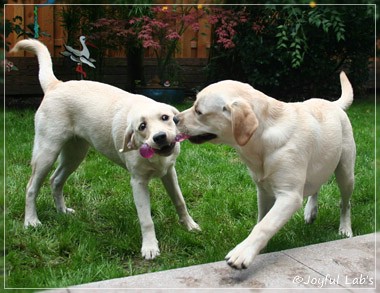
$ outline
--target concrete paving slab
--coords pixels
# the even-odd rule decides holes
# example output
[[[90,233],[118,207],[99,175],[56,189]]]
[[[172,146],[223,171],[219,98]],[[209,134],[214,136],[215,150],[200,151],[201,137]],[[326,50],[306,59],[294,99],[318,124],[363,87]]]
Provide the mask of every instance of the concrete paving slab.
[[[375,273],[376,269],[375,256],[375,234],[374,234],[354,238],[352,242],[350,239],[329,242],[322,245],[301,247],[302,248],[292,249],[282,252],[307,266],[311,265],[313,270],[318,272],[327,278],[322,281],[329,283],[338,283],[344,287],[365,288],[371,285],[375,285]]]
[[[251,291],[276,292],[279,288],[283,292],[292,292],[296,289],[303,291],[309,289],[337,292],[335,290],[354,292],[376,292],[376,285],[375,274],[376,270],[375,261],[375,248],[376,234],[369,234],[356,237],[287,250],[259,255],[247,270],[237,271],[230,268],[224,261],[176,269],[103,281],[76,286],[65,289],[60,289],[49,291],[56,293],[83,293],[91,291],[95,293],[106,292],[119,293],[128,289],[128,292],[165,292],[183,290],[187,292],[215,292],[215,290],[229,292],[234,289],[240,292]]]

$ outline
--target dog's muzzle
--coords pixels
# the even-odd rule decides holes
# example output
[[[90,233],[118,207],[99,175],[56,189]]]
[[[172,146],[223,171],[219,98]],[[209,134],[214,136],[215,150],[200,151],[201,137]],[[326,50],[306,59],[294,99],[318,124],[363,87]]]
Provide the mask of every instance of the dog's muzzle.
[[[167,134],[165,132],[161,131],[160,131],[153,136],[153,140],[158,147],[159,148],[154,148],[156,154],[163,156],[168,156],[172,154],[174,149],[175,145],[176,142],[169,142],[167,138]]]

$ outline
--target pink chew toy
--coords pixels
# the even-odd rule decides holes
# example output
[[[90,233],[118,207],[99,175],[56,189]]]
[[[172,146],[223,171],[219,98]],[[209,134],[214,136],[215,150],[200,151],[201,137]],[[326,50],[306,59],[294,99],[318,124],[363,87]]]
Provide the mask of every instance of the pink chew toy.
[[[145,143],[140,147],[139,151],[141,156],[148,159],[152,158],[154,156],[155,150],[147,144]]]
[[[181,134],[176,135],[175,140],[177,142],[181,142],[189,138],[191,136],[183,133],[179,133]]]

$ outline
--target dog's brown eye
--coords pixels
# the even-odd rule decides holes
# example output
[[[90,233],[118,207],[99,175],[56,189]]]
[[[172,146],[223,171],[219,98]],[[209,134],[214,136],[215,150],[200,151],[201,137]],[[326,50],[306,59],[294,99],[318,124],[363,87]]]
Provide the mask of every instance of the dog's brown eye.
[[[168,115],[164,115],[161,117],[163,121],[165,121],[169,120],[169,116]]]
[[[138,128],[139,131],[142,131],[146,129],[146,123],[144,122],[140,124]]]
[[[201,115],[202,115],[202,111],[201,113],[198,109],[195,109],[196,114]]]

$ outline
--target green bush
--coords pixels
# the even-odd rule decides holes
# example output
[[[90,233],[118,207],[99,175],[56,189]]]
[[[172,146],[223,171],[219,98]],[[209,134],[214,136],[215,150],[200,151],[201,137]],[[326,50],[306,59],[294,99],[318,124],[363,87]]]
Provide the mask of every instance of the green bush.
[[[312,97],[330,97],[336,98],[340,91],[338,71],[345,70],[348,74],[357,95],[361,93],[368,78],[369,57],[374,55],[373,35],[375,25],[374,21],[375,7],[366,5],[348,6],[319,5],[315,7],[291,5],[289,6],[240,6],[236,9],[245,9],[248,20],[240,23],[233,39],[235,46],[227,49],[218,43],[213,44],[208,70],[210,82],[228,78],[237,79],[248,83],[274,97],[285,100],[301,100]],[[219,23],[214,25],[214,31],[217,32]]]

